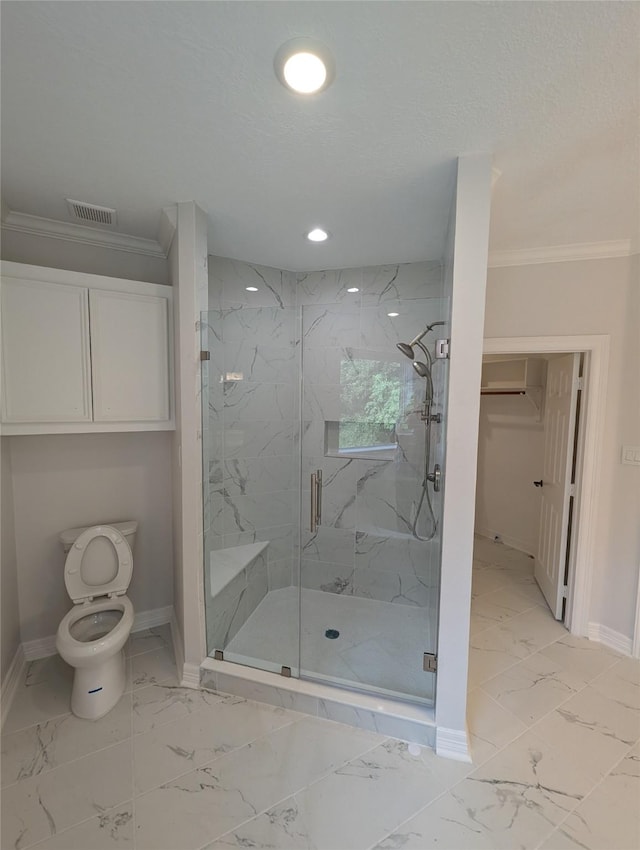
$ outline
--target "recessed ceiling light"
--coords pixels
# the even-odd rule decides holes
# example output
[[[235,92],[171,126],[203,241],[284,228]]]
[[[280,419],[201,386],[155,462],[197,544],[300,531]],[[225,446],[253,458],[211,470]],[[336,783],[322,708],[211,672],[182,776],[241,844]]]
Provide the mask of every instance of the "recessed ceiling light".
[[[349,293],[355,293],[359,292],[359,288],[357,287],[351,287],[347,289],[348,294]]]
[[[397,312],[389,312],[387,315],[390,317],[395,317],[399,316],[399,313]]]
[[[246,289],[246,291],[253,292],[257,292],[258,290],[258,288],[254,286],[247,286]]]
[[[326,241],[329,237],[329,233],[321,228],[314,228],[306,234],[306,238],[310,241],[318,243]]]
[[[297,38],[283,44],[276,54],[274,65],[277,77],[284,86],[297,93],[305,95],[318,93],[327,87],[332,81],[334,74],[333,60],[328,50],[321,44],[307,38]]]

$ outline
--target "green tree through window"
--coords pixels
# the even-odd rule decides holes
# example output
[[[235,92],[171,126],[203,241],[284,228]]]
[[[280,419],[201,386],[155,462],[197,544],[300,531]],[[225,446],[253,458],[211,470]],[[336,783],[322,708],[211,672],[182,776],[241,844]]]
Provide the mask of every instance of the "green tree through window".
[[[341,418],[339,430],[339,450],[389,446],[396,444],[396,429],[403,415],[404,373],[401,363],[367,359],[346,359],[341,361]]]

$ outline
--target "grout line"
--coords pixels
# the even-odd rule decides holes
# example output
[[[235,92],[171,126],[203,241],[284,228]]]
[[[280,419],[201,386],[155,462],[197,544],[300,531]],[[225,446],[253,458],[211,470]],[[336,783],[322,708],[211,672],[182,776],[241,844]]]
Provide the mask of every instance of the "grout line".
[[[42,839],[39,839],[35,844],[21,845],[20,850],[30,850],[38,847],[53,839],[66,834],[77,827],[98,819],[106,814],[119,810],[121,807],[130,805],[133,811],[133,798],[120,803],[101,812],[92,814],[90,817],[83,819],[65,828],[61,831],[57,831]]]
[[[388,741],[393,739],[385,737],[382,741],[343,762],[339,766],[335,766],[319,776],[310,783],[304,785],[263,809],[256,814],[230,829],[220,835],[208,839],[206,843],[198,848],[198,850],[204,850],[213,841],[217,841],[227,835],[232,833],[261,816],[280,805],[285,801],[292,798],[326,778],[332,775],[338,770],[356,760],[362,758]],[[338,723],[341,726],[346,725]]]

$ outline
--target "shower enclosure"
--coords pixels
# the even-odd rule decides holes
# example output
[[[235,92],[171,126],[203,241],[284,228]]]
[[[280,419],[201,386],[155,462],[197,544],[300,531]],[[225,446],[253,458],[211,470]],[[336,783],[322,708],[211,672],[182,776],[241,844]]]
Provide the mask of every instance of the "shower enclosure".
[[[428,705],[434,700],[440,559],[440,522],[444,481],[444,432],[448,360],[436,358],[436,338],[448,336],[449,304],[442,294],[441,268],[436,262],[298,275],[215,258],[210,288],[210,311],[202,316],[202,346],[209,359],[203,361],[204,565],[207,649],[211,657],[292,677]]]

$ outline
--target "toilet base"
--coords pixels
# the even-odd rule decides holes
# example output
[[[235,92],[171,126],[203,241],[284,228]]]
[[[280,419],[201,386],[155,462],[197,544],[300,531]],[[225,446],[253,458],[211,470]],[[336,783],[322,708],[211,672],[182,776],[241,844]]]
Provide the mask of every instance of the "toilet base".
[[[116,704],[124,692],[126,680],[126,663],[124,651],[120,649],[117,653],[95,667],[79,667],[75,669],[71,701],[71,709],[74,715],[84,719],[97,720],[109,712]]]

